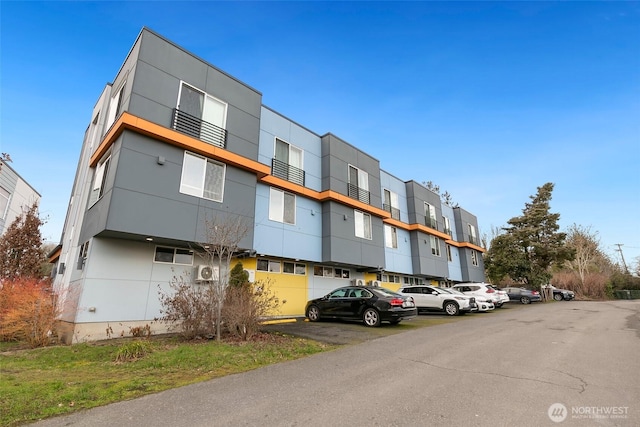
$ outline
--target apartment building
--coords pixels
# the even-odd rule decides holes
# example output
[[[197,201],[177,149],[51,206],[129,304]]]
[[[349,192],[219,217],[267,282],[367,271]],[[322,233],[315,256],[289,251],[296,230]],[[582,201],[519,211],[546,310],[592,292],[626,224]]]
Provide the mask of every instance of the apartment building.
[[[158,291],[169,292],[169,282],[176,276],[197,284],[207,271],[193,243],[206,241],[207,224],[240,221],[247,225],[236,254],[252,280],[268,280],[283,304],[277,316],[304,315],[305,302],[346,284],[381,285],[395,290],[403,283],[483,281],[482,249],[477,242],[477,219],[469,212],[442,204],[439,196],[415,181],[404,181],[382,170],[376,158],[331,133],[319,135],[262,104],[262,93],[144,27],[116,76],[97,99],[85,136],[56,263],[55,284],[65,297],[65,339],[70,342],[105,338],[106,329],[127,333],[129,327],[148,325],[159,332],[164,326],[154,321],[161,313]]]
[[[4,234],[8,227],[31,206],[35,203],[39,203],[41,195],[14,170],[7,162],[0,160],[0,235]]]

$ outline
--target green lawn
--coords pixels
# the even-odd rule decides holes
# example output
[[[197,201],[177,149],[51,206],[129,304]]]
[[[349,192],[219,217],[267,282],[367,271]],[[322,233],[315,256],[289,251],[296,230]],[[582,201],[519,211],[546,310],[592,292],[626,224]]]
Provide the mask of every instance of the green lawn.
[[[121,339],[97,343],[50,347],[30,350],[10,350],[10,346],[2,345],[0,356],[0,426],[13,426],[44,418],[142,396],[147,394],[235,373],[244,372],[274,363],[295,359],[335,348],[318,342],[277,334],[265,334],[260,341],[240,343],[219,343],[214,341],[184,342],[174,337],[153,337],[148,340]],[[137,356],[141,355],[138,359],[122,362],[116,361]]]

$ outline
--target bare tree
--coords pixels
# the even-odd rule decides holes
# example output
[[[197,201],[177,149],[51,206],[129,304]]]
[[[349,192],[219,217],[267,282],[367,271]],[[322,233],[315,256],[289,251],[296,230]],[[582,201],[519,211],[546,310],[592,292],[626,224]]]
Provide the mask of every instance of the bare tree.
[[[230,272],[230,266],[232,259],[238,252],[240,243],[247,234],[249,229],[245,218],[239,215],[222,218],[216,215],[213,219],[205,219],[205,241],[196,244],[196,250],[202,258],[206,265],[210,266],[214,273],[212,279],[206,283],[212,288],[210,294],[213,299],[211,309],[215,311],[216,325],[216,340],[221,341],[221,327],[222,311],[229,282]]]
[[[575,259],[566,261],[566,266],[571,270],[577,273],[582,284],[584,284],[586,276],[596,261],[604,256],[600,248],[600,241],[595,231],[591,231],[591,227],[586,227],[574,224],[568,230],[567,241],[567,245],[571,247],[575,252]]]

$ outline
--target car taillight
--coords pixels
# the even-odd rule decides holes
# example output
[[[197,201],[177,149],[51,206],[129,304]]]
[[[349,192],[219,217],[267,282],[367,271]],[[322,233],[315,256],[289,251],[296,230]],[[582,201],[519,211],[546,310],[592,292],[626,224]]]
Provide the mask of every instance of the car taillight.
[[[493,289],[489,288],[486,290],[486,293],[494,293],[495,291]]]
[[[393,306],[402,306],[404,302],[404,300],[400,298],[394,298],[390,301],[390,305]]]
[[[537,291],[532,291],[533,296],[534,295],[538,295],[540,293]]]

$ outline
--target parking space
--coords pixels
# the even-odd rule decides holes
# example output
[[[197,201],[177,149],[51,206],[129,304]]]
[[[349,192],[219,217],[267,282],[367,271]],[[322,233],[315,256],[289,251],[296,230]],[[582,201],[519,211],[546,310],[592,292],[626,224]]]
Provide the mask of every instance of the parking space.
[[[397,325],[391,325],[385,322],[378,327],[366,327],[360,322],[351,322],[335,320],[330,320],[315,322],[310,322],[304,318],[297,318],[284,322],[266,325],[262,326],[264,331],[277,332],[336,345],[355,344],[407,331],[412,329],[454,322],[470,320],[475,316],[491,316],[493,313],[480,313],[461,316],[450,316],[443,314],[429,313],[421,314],[417,317],[408,321],[404,321]]]

